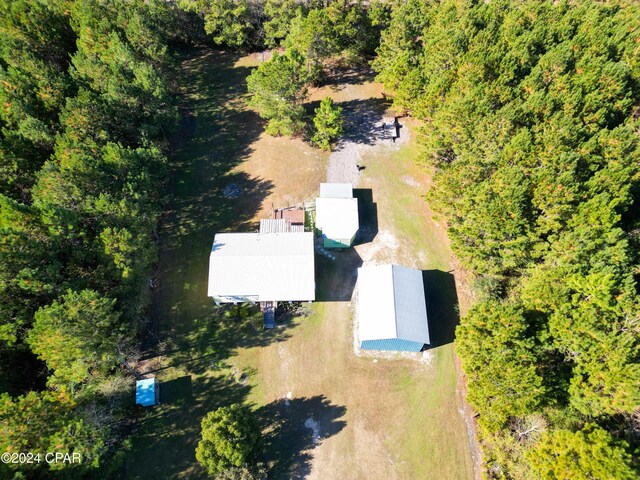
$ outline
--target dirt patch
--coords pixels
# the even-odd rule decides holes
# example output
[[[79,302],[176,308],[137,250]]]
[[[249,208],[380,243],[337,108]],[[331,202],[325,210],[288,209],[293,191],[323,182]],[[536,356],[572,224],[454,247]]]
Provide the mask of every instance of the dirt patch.
[[[262,132],[257,141],[253,143],[251,151],[243,162],[236,168],[235,172],[240,172],[254,179],[264,181],[268,179],[270,186],[269,190],[262,200],[254,220],[271,217],[273,209],[300,206],[307,202],[315,200],[320,183],[325,179],[327,153],[314,148],[300,139],[291,139],[280,137],[272,137]]]
[[[320,427],[319,423],[314,420],[313,417],[310,417],[305,420],[304,424],[305,428],[312,430],[312,440],[314,444],[316,444],[320,442]]]
[[[332,152],[329,158],[327,169],[327,182],[336,183],[352,183],[354,187],[358,185],[361,171],[358,167],[362,160],[362,155],[360,146],[354,143],[346,143],[338,150]]]
[[[421,184],[411,176],[406,175],[402,177],[402,181],[407,185],[416,188],[420,188]]]
[[[283,379],[286,379],[288,375],[289,369],[290,364],[291,360],[286,348],[284,345],[278,345],[278,355],[280,359],[279,366],[280,364],[280,371]],[[291,398],[291,392],[288,392],[287,398]]]
[[[396,253],[400,246],[400,243],[392,231],[388,230],[380,230],[377,234],[372,242],[355,247],[362,260],[364,266],[369,265],[375,265],[379,263],[393,263],[396,257]]]

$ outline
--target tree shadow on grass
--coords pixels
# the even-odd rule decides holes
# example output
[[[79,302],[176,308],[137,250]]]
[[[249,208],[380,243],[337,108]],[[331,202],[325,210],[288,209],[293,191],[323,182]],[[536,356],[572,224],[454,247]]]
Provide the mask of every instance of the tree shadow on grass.
[[[123,469],[116,478],[133,479],[175,478],[188,472],[188,478],[209,478],[206,473],[195,461],[195,449],[200,438],[200,420],[209,412],[230,404],[243,402],[250,391],[250,386],[240,384],[223,374],[199,379],[191,385],[193,394],[189,397],[183,393],[187,383],[181,376],[174,385],[172,381],[162,382],[161,389],[169,384],[174,391],[183,400],[176,402],[167,402],[146,410],[138,409],[139,417],[135,424],[133,434],[134,443],[132,452]],[[135,455],[141,451],[149,452],[149,456],[141,459]]]
[[[382,138],[386,138],[385,133],[380,127],[383,116],[390,103],[386,99],[373,97],[374,98],[352,100],[338,103],[343,108],[344,128],[344,134],[335,150],[340,150],[342,142],[347,142],[369,145],[373,145]]]
[[[428,320],[430,339],[431,343],[426,348],[431,349],[452,343],[455,338],[455,330],[459,322],[459,310],[457,293],[454,276],[450,273],[439,270],[422,270]]]
[[[230,229],[240,230],[247,227],[247,222],[260,210],[262,203],[272,188],[272,183],[264,179],[253,177],[243,172],[232,172],[234,168],[245,160],[254,151],[252,146],[262,133],[264,123],[256,113],[247,109],[244,97],[246,90],[246,77],[251,71],[251,67],[235,67],[239,55],[205,49],[194,49],[188,53],[185,62],[185,71],[190,71],[190,82],[185,82],[182,112],[182,128],[172,144],[174,148],[171,158],[171,171],[168,189],[171,199],[161,221],[162,253],[179,250],[184,247],[184,238],[200,238],[208,243],[213,240],[214,232]],[[231,196],[225,193],[229,185],[238,186],[238,194]]]
[[[375,80],[376,73],[369,65],[349,66],[336,65],[329,70],[327,80],[325,84],[335,91],[341,90],[343,86],[350,85],[360,85],[366,82],[370,82]]]
[[[190,352],[191,358],[177,356],[175,360],[180,361],[180,357],[190,362],[187,368],[197,374],[202,373],[214,367],[219,361],[231,358],[236,355],[239,349],[254,347],[263,347],[273,343],[285,341],[290,338],[289,329],[296,325],[290,322],[280,325],[275,329],[264,329],[262,313],[257,311],[251,318],[245,319],[225,318],[223,314],[219,314],[210,318],[206,318],[202,321],[196,320],[196,329],[185,338],[185,344],[181,345],[181,350]],[[230,308],[228,306],[216,308]]]
[[[143,347],[147,354],[156,351],[160,342],[182,346],[191,352],[186,355],[194,358],[208,354],[216,344],[220,344],[219,336],[210,337],[210,346],[193,348],[193,331],[201,328],[201,322],[215,322],[218,311],[207,296],[208,258],[215,233],[223,231],[252,231],[257,227],[252,220],[273,187],[271,182],[234,169],[252,153],[254,143],[263,131],[263,122],[254,112],[247,109],[245,102],[246,84],[245,79],[252,68],[236,65],[239,55],[198,47],[184,53],[183,71],[188,73],[181,83],[183,90],[182,110],[183,118],[181,134],[172,142],[171,169],[168,185],[169,203],[161,218],[159,231],[160,249],[158,268],[155,274],[148,328]]]
[[[243,128],[229,135],[226,144],[220,145],[226,134],[218,132],[213,135],[220,137],[215,144],[205,143],[202,147],[206,152],[195,152],[192,164],[181,166],[179,175],[174,175],[175,183],[171,202],[163,217],[161,237],[163,241],[162,247],[164,251],[180,250],[185,237],[202,236],[210,236],[212,241],[214,232],[231,229],[242,230],[247,228],[247,222],[261,209],[263,201],[274,187],[271,181],[250,175],[244,172],[232,171],[232,169],[246,159],[252,152],[251,144],[259,138],[262,127],[250,129]],[[258,122],[256,118],[247,122],[255,127]],[[199,148],[190,141],[187,145],[190,149]],[[228,193],[231,186],[233,193]]]
[[[293,321],[279,323],[278,328],[274,329],[263,329],[263,316],[257,306],[250,306],[250,315],[245,318],[239,318],[233,315],[228,315],[235,306],[231,305],[218,306],[208,305],[211,310],[209,314],[192,319],[189,331],[175,336],[170,335],[164,340],[162,349],[156,349],[143,356],[141,360],[149,360],[155,357],[162,356],[171,360],[159,368],[145,372],[146,374],[157,373],[178,367],[194,375],[201,375],[217,368],[220,363],[235,356],[240,348],[266,346],[272,343],[284,341],[290,338],[289,330],[296,327],[297,323]]]
[[[346,414],[346,406],[332,404],[323,394],[318,396],[278,400],[258,409],[256,414],[261,422],[265,427],[265,459],[270,468],[269,478],[294,479],[302,479],[307,477],[310,472],[313,449],[325,439],[338,433],[346,426],[346,422],[340,419]]]

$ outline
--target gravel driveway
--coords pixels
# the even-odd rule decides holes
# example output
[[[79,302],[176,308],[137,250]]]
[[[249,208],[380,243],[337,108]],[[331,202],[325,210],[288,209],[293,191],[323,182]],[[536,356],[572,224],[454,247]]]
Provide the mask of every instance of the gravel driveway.
[[[394,125],[394,118],[384,117],[375,111],[379,109],[379,105],[373,102],[369,106],[366,100],[354,106],[345,106],[345,133],[330,156],[327,167],[327,182],[346,183],[352,183],[354,187],[358,186],[362,168],[366,169],[366,162],[368,157],[377,150],[398,150],[409,138],[409,130],[402,127],[402,121],[398,130]],[[398,138],[395,133],[399,132]]]

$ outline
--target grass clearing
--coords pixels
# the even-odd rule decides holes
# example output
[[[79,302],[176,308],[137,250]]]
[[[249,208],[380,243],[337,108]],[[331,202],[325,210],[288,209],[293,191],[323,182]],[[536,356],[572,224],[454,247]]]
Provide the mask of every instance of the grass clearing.
[[[152,338],[142,360],[172,394],[166,403],[140,414],[134,432],[133,448],[122,478],[205,478],[205,473],[197,464],[194,453],[203,415],[217,407],[241,400],[250,403],[268,428],[266,434],[267,456],[274,478],[347,479],[406,479],[427,478],[470,479],[473,475],[468,439],[459,405],[452,344],[434,348],[430,365],[410,360],[375,360],[353,354],[351,294],[354,286],[355,268],[365,260],[393,259],[405,265],[445,272],[449,270],[450,254],[446,240],[433,224],[420,194],[428,188],[429,177],[414,164],[415,144],[412,140],[400,148],[371,150],[359,187],[370,188],[377,206],[378,231],[373,241],[337,255],[336,263],[316,257],[318,302],[307,306],[307,315],[295,318],[273,331],[256,330],[251,318],[241,319],[225,316],[225,310],[216,308],[206,294],[209,249],[215,232],[256,229],[256,221],[273,207],[298,203],[314,197],[325,174],[328,157],[299,140],[267,138],[256,115],[245,107],[244,79],[260,57],[241,57],[205,50],[192,50],[183,60],[184,118],[191,131],[175,153],[171,205],[163,221],[159,287],[155,293],[152,314]],[[380,85],[352,80],[343,87],[334,85],[313,92],[312,102],[329,94],[339,101],[381,105]],[[446,322],[452,321],[455,284],[434,281],[435,310]],[[230,183],[240,186],[243,195],[229,199],[222,193]],[[309,420],[319,425],[319,438],[314,439]],[[237,372],[247,372],[246,381],[239,381]]]

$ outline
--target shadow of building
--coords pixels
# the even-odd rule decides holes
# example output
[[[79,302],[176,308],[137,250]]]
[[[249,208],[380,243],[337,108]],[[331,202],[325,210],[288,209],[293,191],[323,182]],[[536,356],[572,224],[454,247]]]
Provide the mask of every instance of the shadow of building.
[[[357,270],[363,263],[361,258],[355,249],[349,248],[341,251],[337,250],[331,250],[331,253],[335,259],[330,259],[322,255],[316,255],[315,259],[316,271],[316,301],[322,302],[337,301],[350,301],[353,294],[357,278]]]
[[[378,232],[378,216],[377,205],[373,200],[373,193],[372,189],[360,188],[353,188],[353,196],[358,199],[358,208],[359,228],[353,245],[359,245],[372,242],[375,238]]]
[[[331,249],[330,252],[334,259],[328,258],[324,255],[316,255],[316,301],[351,301],[357,279],[357,269],[362,266],[363,262],[357,251],[353,247],[344,249]],[[360,188],[353,188],[353,196],[358,199],[358,213],[359,227],[352,246],[355,246],[372,242],[378,233],[378,221],[377,206],[373,199],[372,189]]]
[[[459,310],[457,293],[454,276],[450,273],[439,270],[424,270],[422,273],[424,286],[430,337],[431,343],[425,348],[429,349],[436,348],[453,342],[455,338],[455,330],[459,322]]]

